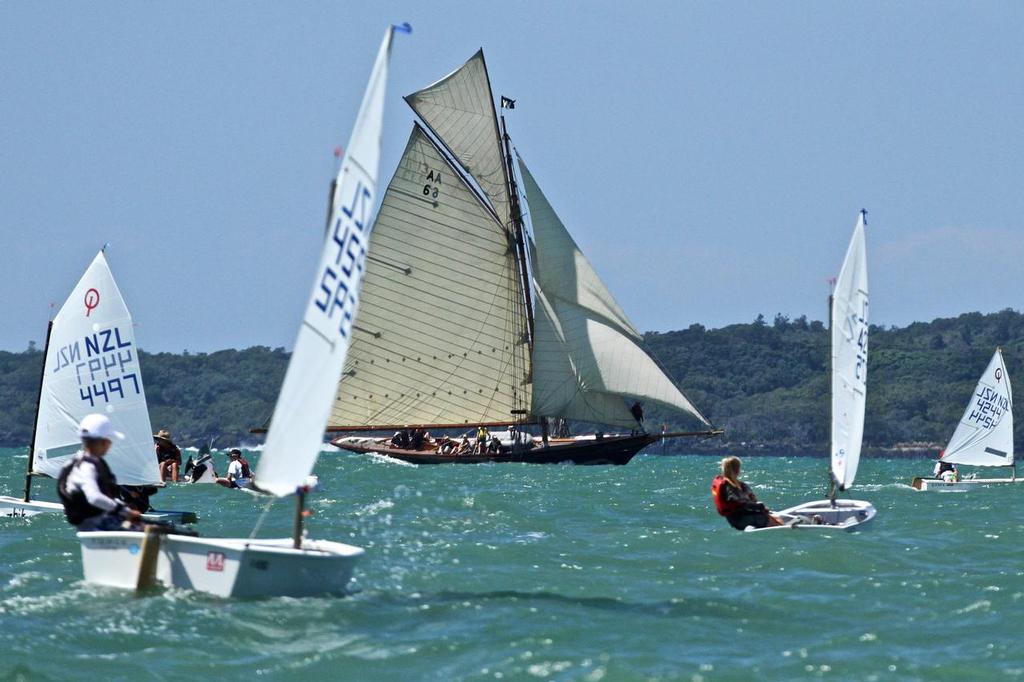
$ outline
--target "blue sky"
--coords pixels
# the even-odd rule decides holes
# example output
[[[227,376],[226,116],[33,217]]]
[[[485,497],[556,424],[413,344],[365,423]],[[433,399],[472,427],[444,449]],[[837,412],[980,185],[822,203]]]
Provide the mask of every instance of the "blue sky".
[[[52,3],[0,2],[0,261],[3,277],[0,348],[18,350],[43,337],[51,301],[59,306],[103,243],[136,322],[139,344],[151,350],[208,350],[257,344],[291,346],[311,281],[323,227],[327,188],[336,166],[331,150],[347,139],[381,34],[389,22],[410,21],[415,31],[394,44],[381,182],[391,177],[413,117],[400,97],[441,77],[483,45],[496,91],[519,100],[509,122],[513,138],[554,206],[639,329],[660,330],[748,321],[760,313],[823,317],[828,278],[836,273],[859,208],[868,207],[873,322],[887,324],[1020,306],[1018,292],[1024,289],[1024,79],[1024,6],[1017,3],[621,3],[404,3]]]

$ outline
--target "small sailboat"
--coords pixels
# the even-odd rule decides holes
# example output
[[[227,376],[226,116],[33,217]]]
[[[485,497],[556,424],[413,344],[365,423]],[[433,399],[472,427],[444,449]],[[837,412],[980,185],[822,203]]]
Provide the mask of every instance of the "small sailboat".
[[[564,226],[521,159],[518,164],[528,210],[523,210],[514,157],[503,114],[498,117],[482,49],[450,75],[404,98],[419,118],[384,198],[373,232],[373,254],[368,260],[361,315],[327,430],[342,433],[331,444],[352,452],[378,454],[416,464],[499,462],[603,464],[625,464],[644,447],[666,437],[705,437],[720,434],[643,347],[643,339]],[[474,441],[480,427],[501,430],[500,446],[453,451],[443,443],[417,438],[409,448],[403,433],[458,430]],[[643,427],[642,405],[655,406],[694,425],[694,431],[649,434]],[[547,426],[549,418],[596,424],[620,431],[573,438],[550,438]],[[394,438],[347,434],[398,430]],[[527,426],[539,426],[540,436],[527,433]],[[502,108],[512,108],[515,102],[503,97]],[[526,229],[527,216],[533,229],[532,240]]]
[[[868,290],[865,237],[866,211],[862,210],[851,239],[830,303],[831,369],[831,461],[829,477],[829,499],[810,502],[776,512],[787,524],[760,529],[747,528],[747,533],[784,529],[851,530],[873,519],[877,511],[869,502],[837,498],[836,494],[852,487],[857,471],[861,452],[865,412],[868,341]]]
[[[125,436],[111,451],[106,460],[121,486],[149,486],[161,483],[160,479],[131,315],[110,270],[105,254],[101,249],[47,329],[35,419],[22,498],[0,495],[0,516],[27,516],[47,512],[63,512],[62,504],[32,499],[33,478],[41,476],[56,479],[63,467],[81,448],[77,424],[89,413],[104,412]],[[145,514],[145,519],[189,523],[196,521],[195,513],[179,511],[153,511]]]
[[[158,583],[228,597],[302,596],[343,593],[363,549],[338,542],[309,539],[303,531],[305,495],[314,487],[310,476],[322,447],[325,427],[346,356],[355,320],[376,192],[384,100],[394,26],[385,33],[333,191],[329,229],[325,237],[313,287],[275,408],[256,476],[260,491],[278,497],[295,495],[297,501],[293,537],[276,539],[238,538],[202,538],[174,533],[134,532],[79,533],[86,582],[136,589]]]
[[[1013,436],[1012,391],[1001,348],[997,348],[988,366],[982,375],[955,431],[939,460],[943,463],[982,467],[1011,467],[1013,474],[1008,478],[965,478],[960,480],[946,481],[939,478],[914,477],[912,487],[918,490],[963,491],[980,484],[1014,483],[1018,481],[1015,470]]]

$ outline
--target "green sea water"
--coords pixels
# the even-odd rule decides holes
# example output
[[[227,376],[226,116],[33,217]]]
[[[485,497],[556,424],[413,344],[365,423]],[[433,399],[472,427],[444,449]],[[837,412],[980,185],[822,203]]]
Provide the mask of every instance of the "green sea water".
[[[917,493],[907,485],[911,476],[931,469],[928,461],[863,460],[854,497],[874,502],[879,516],[863,532],[826,535],[799,532],[744,534],[731,530],[710,506],[708,487],[717,465],[714,458],[641,456],[625,467],[495,465],[414,467],[336,453],[323,455],[318,466],[324,489],[312,502],[311,535],[366,547],[350,597],[232,601],[173,589],[142,598],[82,583],[78,543],[59,514],[0,520],[0,679],[162,679],[541,680],[797,680],[995,680],[1024,678],[1024,571],[1020,557],[1024,546],[1024,486],[999,486],[963,493]],[[177,486],[158,494],[159,506],[197,510],[203,535],[249,535],[265,503],[217,486]],[[824,459],[749,458],[744,473],[764,502],[776,508],[821,497]],[[0,491],[17,491],[25,461],[22,450],[0,450]],[[266,515],[261,536],[285,536],[291,524],[291,505],[281,500]],[[38,487],[52,500],[52,481],[42,480]]]

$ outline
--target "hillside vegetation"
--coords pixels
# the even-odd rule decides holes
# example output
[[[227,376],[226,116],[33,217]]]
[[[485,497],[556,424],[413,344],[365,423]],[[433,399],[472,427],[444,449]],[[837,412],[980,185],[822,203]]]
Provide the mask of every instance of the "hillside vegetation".
[[[738,449],[815,454],[825,452],[829,427],[828,378],[828,333],[822,322],[777,317],[770,323],[763,319],[712,330],[696,324],[685,330],[646,334],[648,347],[693,401],[717,425],[726,429],[726,437],[698,446],[715,450]],[[1002,345],[1010,377],[1023,377],[1020,360],[1024,347],[1024,315],[1010,310],[986,315],[974,313],[896,328],[871,327],[865,444],[883,448],[912,443],[942,444],[948,439],[995,347]],[[154,429],[168,428],[182,444],[199,444],[214,438],[222,445],[254,440],[248,429],[261,425],[269,418],[289,355],[282,349],[254,348],[192,354],[140,353],[146,391]],[[0,444],[7,446],[28,444],[43,352],[32,348],[20,353],[0,352]],[[648,408],[648,428],[692,428],[694,424],[665,417]],[[693,450],[693,441],[674,441],[671,450]],[[1018,443],[1024,435],[1024,422],[1015,423]]]

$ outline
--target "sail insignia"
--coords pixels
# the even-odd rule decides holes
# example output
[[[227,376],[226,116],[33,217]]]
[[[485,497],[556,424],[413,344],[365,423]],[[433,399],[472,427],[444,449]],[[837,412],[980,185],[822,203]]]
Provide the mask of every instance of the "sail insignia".
[[[1001,350],[997,349],[981,377],[957,427],[940,460],[945,462],[975,466],[1012,466],[1014,462],[1012,392],[1009,376],[1006,369]]]

